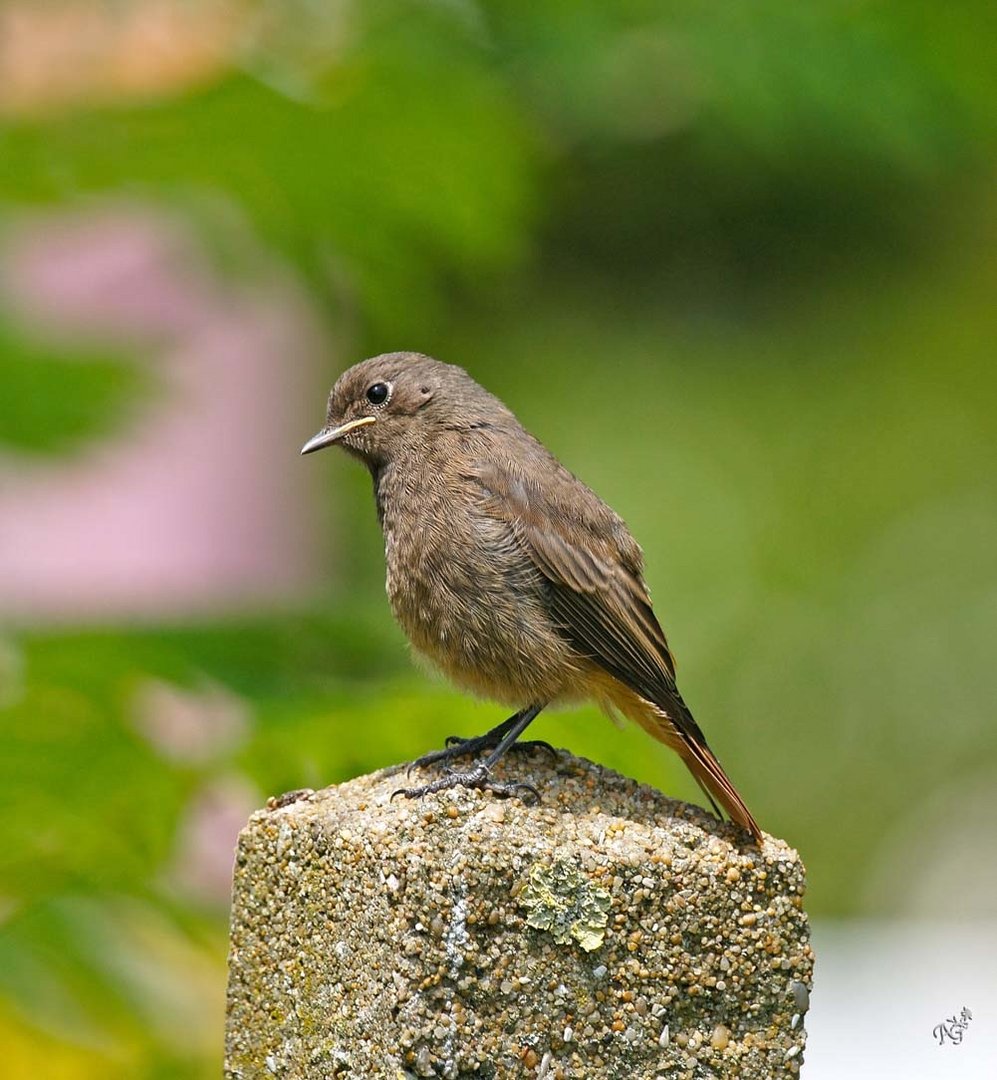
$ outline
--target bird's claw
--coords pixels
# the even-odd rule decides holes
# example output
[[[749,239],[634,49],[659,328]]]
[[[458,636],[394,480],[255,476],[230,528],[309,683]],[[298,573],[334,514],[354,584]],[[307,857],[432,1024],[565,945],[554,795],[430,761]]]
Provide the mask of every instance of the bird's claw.
[[[502,793],[495,792],[502,797],[509,797],[514,796],[519,792],[528,792],[532,797],[532,805],[538,805],[541,801],[541,795],[537,788],[530,784],[525,782],[514,782],[509,784],[499,785],[506,790]]]
[[[549,755],[552,764],[557,763],[559,756],[558,751],[548,742],[544,740],[528,740],[524,741],[518,741],[512,745],[511,750],[528,752],[539,749],[543,751]]]
[[[482,790],[501,798],[517,796],[527,792],[533,797],[534,804],[539,803],[541,798],[539,792],[534,786],[524,782],[503,783],[491,779],[489,768],[482,764],[466,772],[459,772],[450,769],[439,779],[418,787],[396,789],[391,796],[392,800],[399,795],[412,799],[459,787]]]
[[[445,748],[427,753],[409,763],[406,767],[406,775],[411,775],[412,769],[425,768],[490,749],[494,749],[495,742],[486,740],[483,736],[468,738],[452,735],[445,738]],[[549,755],[552,763],[558,761],[558,752],[551,744],[542,740],[527,740],[513,743],[509,750],[517,752],[529,752],[536,749],[542,750]]]

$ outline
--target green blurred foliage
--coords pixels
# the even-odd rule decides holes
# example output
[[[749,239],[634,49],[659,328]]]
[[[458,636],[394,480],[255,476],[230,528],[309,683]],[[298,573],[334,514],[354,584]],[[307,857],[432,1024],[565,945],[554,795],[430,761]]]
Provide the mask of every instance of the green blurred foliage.
[[[145,384],[138,369],[104,355],[85,355],[73,350],[72,359],[66,356],[67,347],[40,344],[0,322],[0,383],[4,391],[0,398],[0,444],[24,453],[64,453],[76,448],[89,439],[125,422],[131,406],[141,399]],[[58,393],[49,393],[51,387],[58,387]]]
[[[800,848],[811,872],[810,911],[836,915],[866,912],[863,883],[919,796],[959,778],[995,773],[990,648],[997,632],[995,268],[996,17],[992,5],[583,2],[497,0],[483,5],[349,4],[349,34],[319,5],[297,2],[210,85],[169,96],[11,119],[0,132],[0,214],[107,197],[155,199],[188,216],[233,275],[241,271],[229,228],[232,209],[270,250],[291,263],[332,317],[356,324],[356,355],[412,346],[466,365],[627,519],[646,550],[649,583],[679,659],[682,689],[759,821]],[[176,986],[144,975],[143,956],[220,981],[225,912],[184,892],[167,872],[190,800],[215,776],[239,775],[265,795],[340,780],[490,725],[501,715],[412,670],[383,603],[381,545],[364,472],[344,458],[331,460],[340,560],[310,612],[186,628],[9,632],[0,652],[0,993],[18,1022],[88,1046],[97,1063],[71,1075],[177,1076],[216,1071],[217,1047],[184,1046]],[[144,388],[134,370],[102,355],[67,357],[6,328],[0,336],[0,440],[18,451],[72,452],[83,440],[122,424]],[[197,764],[171,762],[134,728],[134,695],[151,679],[188,690],[218,685],[244,703],[251,721],[243,740]],[[667,751],[585,709],[542,718],[536,734],[692,799],[698,792]]]
[[[30,120],[8,126],[0,139],[5,175],[2,196],[22,204],[50,204],[81,196],[121,193],[165,199],[190,211],[223,256],[228,234],[218,219],[215,196],[231,200],[261,239],[295,260],[325,298],[331,301],[330,266],[350,282],[344,302],[356,303],[368,319],[394,332],[423,329],[439,301],[432,284],[440,268],[468,279],[504,267],[523,255],[531,198],[528,132],[524,121],[476,50],[442,30],[430,10],[418,18],[376,21],[355,47],[326,58],[327,66],[292,98],[273,74],[271,84],[237,71],[200,90],[157,101],[66,113],[41,124]]]

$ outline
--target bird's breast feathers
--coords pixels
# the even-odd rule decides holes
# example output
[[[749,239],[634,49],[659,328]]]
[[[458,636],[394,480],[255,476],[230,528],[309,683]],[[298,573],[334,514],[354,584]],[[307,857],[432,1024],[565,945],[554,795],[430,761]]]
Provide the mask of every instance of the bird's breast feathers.
[[[563,697],[574,668],[564,640],[552,626],[544,604],[544,578],[528,559],[524,558],[513,529],[506,523],[473,510],[473,502],[455,505],[451,500],[423,498],[416,516],[398,513],[388,500],[382,520],[386,561],[386,588],[394,615],[416,649],[460,685],[482,695],[514,704]]]

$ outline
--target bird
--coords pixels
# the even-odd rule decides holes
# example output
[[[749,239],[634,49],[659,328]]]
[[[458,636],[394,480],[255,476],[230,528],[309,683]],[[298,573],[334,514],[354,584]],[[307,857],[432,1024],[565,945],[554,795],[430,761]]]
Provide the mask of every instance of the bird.
[[[389,352],[361,361],[340,375],[329,395],[325,426],[300,449],[306,455],[336,444],[364,463],[370,472],[385,547],[386,589],[392,611],[415,649],[461,689],[517,709],[506,721],[475,738],[449,737],[445,747],[418,758],[411,766],[445,768],[441,778],[395,793],[413,798],[459,786],[488,790],[499,796],[540,796],[529,783],[500,783],[491,776],[495,765],[547,705],[593,700],[611,717],[621,713],[679,754],[721,820],[720,808],[756,842],[762,841],[760,828],[717,759],[677,687],[674,657],[654,612],[644,576],[643,554],[623,520],[519,422],[511,410],[461,368],[417,352]],[[472,768],[456,769],[450,763],[465,756],[480,759]]]

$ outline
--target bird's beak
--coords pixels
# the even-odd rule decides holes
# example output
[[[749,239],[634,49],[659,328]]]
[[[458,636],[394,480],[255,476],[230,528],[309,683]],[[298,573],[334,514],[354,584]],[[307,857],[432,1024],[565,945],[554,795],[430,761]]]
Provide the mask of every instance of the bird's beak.
[[[305,443],[300,452],[303,455],[322,449],[335,443],[351,431],[363,426],[377,422],[375,416],[364,416],[346,422],[338,426],[325,428]]]

